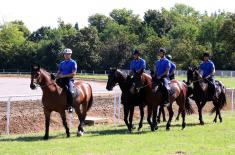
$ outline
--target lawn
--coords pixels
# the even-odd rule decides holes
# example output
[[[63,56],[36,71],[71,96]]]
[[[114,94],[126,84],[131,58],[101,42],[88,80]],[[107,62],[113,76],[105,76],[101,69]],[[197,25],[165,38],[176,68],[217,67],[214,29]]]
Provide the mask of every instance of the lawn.
[[[235,113],[227,112],[228,113],[223,112],[223,123],[212,124],[212,122],[214,115],[205,114],[204,117],[206,124],[203,126],[198,125],[198,115],[193,115],[186,118],[188,125],[185,130],[181,130],[180,122],[173,122],[172,124],[171,131],[165,131],[165,123],[160,125],[159,131],[151,132],[147,124],[144,124],[143,132],[140,134],[136,132],[127,135],[125,126],[116,127],[109,125],[99,125],[90,127],[86,127],[86,134],[82,137],[76,137],[75,132],[70,138],[66,138],[63,130],[51,132],[50,139],[46,141],[41,140],[44,132],[25,135],[0,136],[0,150],[1,154],[57,154],[82,154],[86,155],[97,154],[104,154],[108,155],[113,154],[121,154],[119,155],[128,154],[140,155],[159,154],[201,154],[235,154]]]

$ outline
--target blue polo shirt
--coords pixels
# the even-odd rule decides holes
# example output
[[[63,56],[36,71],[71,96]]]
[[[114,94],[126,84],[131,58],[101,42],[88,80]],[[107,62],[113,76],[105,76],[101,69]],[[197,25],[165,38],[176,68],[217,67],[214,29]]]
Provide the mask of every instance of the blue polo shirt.
[[[176,69],[176,65],[170,61],[170,65],[169,74],[170,76],[175,69]]]
[[[131,71],[135,72],[142,69],[146,69],[146,63],[144,59],[140,58],[140,59],[135,60],[137,59],[131,61],[130,68]]]
[[[75,71],[77,71],[77,65],[76,61],[75,61],[72,59],[68,60],[66,60],[62,61],[59,65],[59,71],[64,75],[70,74]]]
[[[155,68],[157,75],[158,76],[162,76],[162,74],[167,70],[165,69],[169,69],[171,67],[170,62],[167,58],[165,58],[165,57],[155,62]],[[168,70],[167,77],[169,76],[169,72]]]
[[[206,61],[203,61],[200,65],[200,69],[203,73],[203,75],[201,76],[205,77],[211,74],[212,72],[215,68],[214,63],[210,60]]]

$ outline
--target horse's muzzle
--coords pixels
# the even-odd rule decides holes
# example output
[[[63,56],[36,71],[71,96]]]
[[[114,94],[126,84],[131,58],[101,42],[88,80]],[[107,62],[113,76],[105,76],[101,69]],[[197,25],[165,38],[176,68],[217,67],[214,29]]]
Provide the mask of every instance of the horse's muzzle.
[[[113,89],[114,88],[110,87],[107,86],[106,88],[108,91],[112,91]]]
[[[32,90],[36,89],[36,85],[32,83],[31,82],[30,87]]]

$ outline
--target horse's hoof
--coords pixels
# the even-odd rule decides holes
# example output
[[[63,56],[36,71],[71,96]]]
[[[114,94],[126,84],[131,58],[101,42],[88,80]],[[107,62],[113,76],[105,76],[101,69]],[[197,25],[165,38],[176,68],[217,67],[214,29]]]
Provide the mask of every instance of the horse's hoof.
[[[184,129],[186,125],[184,124],[182,124],[182,131]]]
[[[204,122],[202,121],[201,120],[200,125],[204,125]]]
[[[44,140],[48,140],[49,137],[48,136],[44,136],[43,139]]]
[[[170,128],[168,127],[167,126],[166,131],[170,131]]]
[[[213,120],[213,123],[217,123],[217,120]]]
[[[136,129],[137,128],[133,125],[132,124],[132,129]]]
[[[222,123],[222,119],[220,119],[220,123]]]
[[[163,119],[163,122],[166,122],[166,119]]]
[[[175,120],[176,122],[179,121],[179,118],[176,118]]]
[[[71,137],[70,136],[70,133],[67,133],[67,138]]]
[[[78,131],[77,134],[78,137],[83,136],[84,132],[80,131]]]
[[[129,130],[128,129],[127,134],[131,134],[132,132],[133,131]]]
[[[156,125],[155,130],[158,130],[158,126],[157,127]]]

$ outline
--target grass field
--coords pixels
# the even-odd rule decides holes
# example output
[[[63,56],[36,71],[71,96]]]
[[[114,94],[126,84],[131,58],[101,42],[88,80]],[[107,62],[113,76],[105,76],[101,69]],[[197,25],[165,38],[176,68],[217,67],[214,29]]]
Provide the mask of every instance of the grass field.
[[[235,154],[235,113],[227,112],[228,113],[223,112],[223,123],[212,124],[212,122],[214,115],[205,114],[204,117],[206,124],[203,126],[198,125],[198,116],[195,115],[187,117],[188,126],[186,126],[185,130],[181,130],[181,122],[173,122],[173,124],[170,131],[165,131],[165,123],[160,125],[159,131],[151,132],[147,124],[144,124],[143,132],[140,134],[135,131],[133,134],[126,134],[126,126],[116,127],[108,125],[99,125],[91,127],[86,127],[86,134],[82,137],[77,137],[73,131],[71,138],[65,138],[64,130],[51,132],[50,138],[47,142],[42,140],[43,132],[35,134],[22,135],[0,136],[0,153],[3,154],[46,154],[82,154],[86,155],[99,154],[104,154],[108,155],[113,154],[118,154],[122,155],[127,154],[138,154],[142,155],[159,154],[200,154],[198,155],[207,154],[220,154],[218,155],[227,154]]]

